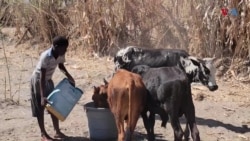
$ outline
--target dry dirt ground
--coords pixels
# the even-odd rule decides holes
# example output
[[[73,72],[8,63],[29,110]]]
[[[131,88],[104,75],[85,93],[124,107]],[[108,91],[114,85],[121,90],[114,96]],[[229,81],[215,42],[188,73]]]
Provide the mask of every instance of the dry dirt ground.
[[[23,44],[16,47],[14,41],[6,37],[0,45],[0,141],[40,141],[40,133],[36,119],[31,116],[30,99],[29,82],[30,76],[38,60],[40,50],[38,50],[36,45]],[[200,85],[193,85],[192,89],[196,112],[196,117],[201,139],[204,141],[250,141],[250,98],[249,100],[250,89],[249,84],[244,84],[231,80],[216,79],[220,89],[212,93],[206,88]],[[66,66],[75,79],[77,87],[81,88],[84,92],[84,94],[65,121],[60,123],[61,130],[70,137],[67,141],[89,141],[89,135],[87,118],[84,110],[83,105],[91,100],[93,86],[101,84],[103,78],[109,79],[113,69],[113,62],[108,58],[95,58],[86,56],[82,57],[74,56],[75,52],[69,52],[67,55],[67,61]],[[166,128],[161,128],[159,119],[157,119],[155,129],[156,137],[158,141],[173,141],[173,132],[169,122]],[[143,126],[141,118],[139,119],[134,136],[134,141],[146,140],[146,132]],[[47,113],[45,117],[46,128],[49,134],[53,135],[53,129],[50,117]],[[53,77],[56,85],[64,76],[57,69]],[[6,57],[8,66],[6,64]],[[184,127],[183,121],[182,126]]]

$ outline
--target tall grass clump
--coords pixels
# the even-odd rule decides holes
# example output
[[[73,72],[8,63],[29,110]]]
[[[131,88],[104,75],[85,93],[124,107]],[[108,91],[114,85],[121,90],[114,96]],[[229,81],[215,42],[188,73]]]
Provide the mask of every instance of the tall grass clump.
[[[5,12],[1,11],[2,19],[5,19],[2,24],[9,24],[10,26],[10,23],[16,27],[16,33],[22,40],[35,38],[39,40],[40,41],[50,42],[54,36],[59,34],[62,35],[67,36],[67,28],[66,28],[69,21],[65,14],[66,14],[66,11],[62,7],[63,4],[62,1],[47,0],[46,1],[42,0],[3,0],[4,5],[0,5],[3,7],[6,7],[4,11]],[[10,20],[6,20],[10,18],[7,17],[14,17]]]
[[[192,43],[189,49],[195,51],[195,54],[198,54],[203,57],[212,56],[220,58],[225,60],[227,58],[231,62],[226,74],[228,74],[232,76],[238,80],[240,79],[250,81],[250,72],[249,70],[250,64],[249,60],[250,56],[250,38],[249,34],[250,16],[249,14],[250,8],[249,2],[244,0],[233,0],[213,1],[203,0],[198,2],[193,2],[191,7],[196,10],[190,10],[193,11],[197,11],[192,14],[196,22],[194,26],[196,29],[194,33],[196,37],[191,39]],[[222,15],[222,9],[228,9],[228,15]],[[235,9],[237,13],[234,14],[230,13],[232,9]],[[241,75],[241,78],[236,77]],[[198,40],[199,42],[194,41]]]
[[[67,36],[76,53],[81,50],[102,55],[113,54],[120,48],[130,45],[135,45],[154,48],[180,48],[186,50],[191,54],[201,57],[209,57],[226,58],[230,60],[230,69],[236,69],[234,64],[238,64],[239,61],[247,63],[250,56],[250,38],[249,32],[250,15],[248,14],[250,10],[250,3],[246,0],[222,0],[218,1],[204,0],[196,1],[192,0],[188,1],[178,0],[147,0],[145,1],[139,0],[62,0],[58,1],[54,0],[2,0],[0,13],[1,23],[7,26],[12,26],[16,27],[16,34],[19,38],[18,43],[31,39],[35,39],[41,42],[50,42],[55,35],[59,34]],[[238,14],[235,16],[229,14],[225,16],[221,13],[221,8],[226,8],[230,11],[231,9],[235,8]]]

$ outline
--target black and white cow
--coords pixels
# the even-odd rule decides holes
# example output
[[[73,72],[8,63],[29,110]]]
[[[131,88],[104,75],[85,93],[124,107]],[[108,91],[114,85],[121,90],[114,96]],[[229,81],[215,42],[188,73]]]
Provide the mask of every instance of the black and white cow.
[[[134,66],[141,65],[147,65],[147,66],[155,68],[155,67],[170,66],[176,66],[179,61],[180,56],[185,57],[189,56],[189,55],[186,51],[178,49],[152,49],[139,47],[133,46],[128,46],[128,47],[121,49],[117,52],[114,58],[115,68],[115,69],[119,69],[120,68],[125,69],[131,71],[131,70]]]
[[[185,139],[188,139],[189,133],[189,129],[191,130],[191,134],[194,141],[200,141],[199,132],[195,120],[195,110],[194,105],[192,99],[191,88],[191,84],[194,80],[199,82],[206,81],[210,83],[208,77],[202,77],[202,73],[201,68],[197,67],[190,58],[195,59],[194,57],[185,57],[187,58],[180,57],[180,66],[168,67],[151,68],[145,65],[141,65],[135,66],[132,70],[132,72],[137,73],[141,75],[144,83],[154,101],[159,104],[157,105],[161,108],[170,116],[170,120],[174,133],[175,140],[181,140],[184,134],[179,122],[179,117],[184,114],[187,120],[187,123],[185,133]],[[148,120],[144,121],[144,124],[147,131],[149,140],[152,141],[154,140],[154,135],[155,111],[150,111],[150,115]]]
[[[214,58],[206,58],[201,60],[194,57],[191,57],[186,51],[179,49],[151,49],[133,46],[129,46],[127,47],[122,49],[117,52],[114,58],[115,67],[115,71],[116,70],[120,68],[125,69],[131,71],[133,67],[137,66],[138,65],[146,65],[152,68],[162,67],[167,66],[176,66],[180,60],[180,57],[190,57],[192,64],[186,64],[189,68],[185,69],[190,73],[196,73],[194,72],[190,72],[190,66],[191,67],[199,68],[201,69],[197,69],[202,72],[200,77],[208,77],[210,81],[201,81],[204,85],[208,87],[210,91],[213,91],[218,89],[218,85],[216,84],[215,75],[216,68],[213,66],[213,62]],[[197,82],[197,78],[194,78],[193,82]]]

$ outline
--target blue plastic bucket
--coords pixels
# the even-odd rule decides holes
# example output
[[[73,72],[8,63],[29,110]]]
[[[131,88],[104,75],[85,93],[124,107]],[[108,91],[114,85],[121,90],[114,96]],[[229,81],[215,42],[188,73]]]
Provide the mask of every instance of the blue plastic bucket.
[[[71,85],[69,81],[66,78],[61,81],[57,85],[52,92],[47,98],[49,102],[48,103],[46,106],[46,109],[56,116],[59,120],[64,121],[69,114],[72,110],[81,97],[83,93],[84,92],[80,89]]]
[[[96,141],[112,141],[117,139],[118,133],[118,132],[113,114],[111,113],[110,109],[104,108],[95,108],[93,102],[90,102],[84,105],[84,109],[85,109],[88,121],[88,125],[89,129],[90,139]]]

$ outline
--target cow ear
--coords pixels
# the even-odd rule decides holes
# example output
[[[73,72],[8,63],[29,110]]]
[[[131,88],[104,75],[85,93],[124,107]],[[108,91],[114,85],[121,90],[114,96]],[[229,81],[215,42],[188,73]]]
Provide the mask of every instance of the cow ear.
[[[200,66],[201,63],[199,61],[196,57],[190,56],[189,58],[194,65],[199,66]]]
[[[138,70],[137,66],[136,66],[132,68],[131,72],[136,73],[138,72]]]
[[[213,58],[203,58],[202,60],[206,63],[214,63],[214,61],[218,58],[215,57],[211,57]]]
[[[92,96],[92,100],[95,101],[96,99],[96,94],[93,94]]]
[[[183,67],[185,67],[187,64],[187,59],[181,56],[180,57],[180,62]]]
[[[97,87],[95,86],[93,86],[94,92],[95,94],[97,91]]]
[[[114,56],[113,60],[114,64],[117,60],[117,56]]]
[[[215,57],[213,57],[211,61],[212,61],[213,64],[217,59],[216,57]]]
[[[96,98],[97,88],[98,87],[94,86],[93,85],[94,93],[92,96],[92,100],[95,101]]]
[[[104,84],[107,85],[108,85],[108,83],[106,79],[104,78],[103,77]]]

